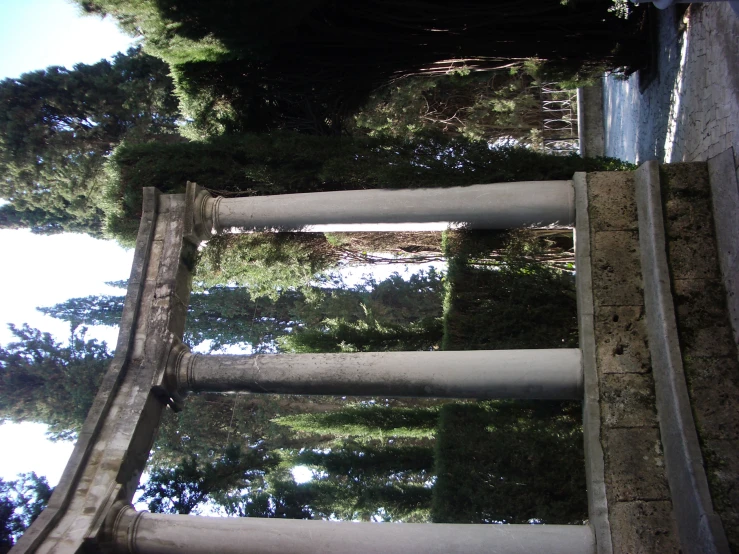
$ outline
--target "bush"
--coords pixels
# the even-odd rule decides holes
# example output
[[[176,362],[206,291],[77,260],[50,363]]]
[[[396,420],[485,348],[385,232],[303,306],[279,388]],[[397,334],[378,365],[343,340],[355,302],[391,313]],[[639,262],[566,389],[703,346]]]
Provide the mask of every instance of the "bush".
[[[437,480],[433,489],[432,520],[437,523],[521,523],[538,522],[552,524],[582,523],[587,517],[583,443],[577,403],[491,401],[474,404],[447,404],[440,409],[435,456]]]
[[[446,282],[443,350],[511,349],[577,347],[577,310],[574,275],[536,261],[535,255],[527,256],[526,248],[536,250],[537,246],[528,240],[528,246],[500,232],[475,231],[462,233],[453,241],[446,240],[446,254],[457,253],[450,259]],[[504,244],[503,260],[490,260],[485,257],[491,250]]]

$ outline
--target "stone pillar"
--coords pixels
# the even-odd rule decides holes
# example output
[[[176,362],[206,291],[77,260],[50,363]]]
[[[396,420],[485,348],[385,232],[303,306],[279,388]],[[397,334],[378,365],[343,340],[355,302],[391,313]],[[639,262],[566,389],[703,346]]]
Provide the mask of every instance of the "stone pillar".
[[[168,370],[170,387],[176,390],[205,391],[241,391],[259,393],[304,394],[354,396],[433,397],[494,399],[582,399],[582,375],[579,349],[539,349],[535,350],[516,350],[315,354],[211,355],[180,354]]]
[[[533,552],[545,552],[549,554],[595,554],[595,542],[592,530],[589,525],[486,525],[338,522],[315,520],[294,520],[255,518],[228,518],[138,513],[129,505],[114,513],[109,538],[115,552],[145,554],[179,554],[213,552],[221,554],[278,554],[289,553],[312,554],[401,554],[416,553],[431,554],[466,553],[529,554]]]
[[[595,85],[577,88],[578,125],[581,156],[585,158],[603,156],[605,155],[605,129],[603,103],[603,82],[601,78]]]
[[[505,229],[527,226],[574,225],[574,196],[571,181],[537,181],[426,189],[385,189],[327,192],[233,198],[213,197],[193,183],[188,184],[188,198],[191,208],[193,230],[204,241],[212,233],[281,230],[324,231],[327,226],[333,231],[356,231],[358,225],[373,225],[372,230],[392,230],[399,225],[416,223],[432,224],[464,223],[473,228],[488,229]]]

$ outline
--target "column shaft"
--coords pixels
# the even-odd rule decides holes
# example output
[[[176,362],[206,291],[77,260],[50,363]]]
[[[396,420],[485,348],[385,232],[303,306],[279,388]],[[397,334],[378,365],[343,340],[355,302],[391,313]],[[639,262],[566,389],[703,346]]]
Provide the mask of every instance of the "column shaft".
[[[530,349],[523,350],[354,353],[330,354],[208,355],[186,355],[177,370],[178,388],[196,391],[239,391],[288,394],[331,394],[345,396],[366,396],[534,399],[582,399],[582,375],[579,349]]]
[[[537,181],[426,189],[386,189],[292,194],[255,197],[206,199],[202,216],[215,228],[216,232],[285,229],[349,231],[356,230],[358,225],[374,225],[373,230],[388,230],[399,224],[412,224],[465,223],[474,228],[489,229],[505,229],[525,226],[572,225],[574,221],[574,199],[571,181]]]
[[[114,543],[118,553],[161,554],[215,553],[222,554],[279,554],[290,553],[313,554],[421,554],[477,553],[518,554],[544,553],[551,554],[595,554],[595,543],[592,529],[587,525],[492,525],[364,523],[250,518],[220,518],[214,517],[136,513],[130,508],[116,523]]]

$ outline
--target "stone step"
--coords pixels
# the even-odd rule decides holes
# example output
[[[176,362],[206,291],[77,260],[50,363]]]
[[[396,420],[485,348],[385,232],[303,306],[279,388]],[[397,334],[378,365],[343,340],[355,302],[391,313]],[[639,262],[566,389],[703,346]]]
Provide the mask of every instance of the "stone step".
[[[732,491],[739,491],[739,473],[736,466],[739,459],[739,369],[734,338],[728,317],[714,229],[712,193],[706,163],[668,164],[660,166],[655,162],[647,162],[635,172],[636,195],[639,223],[639,242],[649,345],[660,429],[675,518],[684,552],[730,552],[727,532],[732,543],[737,545],[737,498],[731,498]]]

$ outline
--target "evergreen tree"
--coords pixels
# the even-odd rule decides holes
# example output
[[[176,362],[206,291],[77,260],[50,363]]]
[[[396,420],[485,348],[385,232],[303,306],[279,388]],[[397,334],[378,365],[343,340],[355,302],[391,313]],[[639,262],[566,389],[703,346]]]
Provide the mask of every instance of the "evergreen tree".
[[[341,447],[328,450],[320,450],[306,449],[301,451],[291,460],[294,465],[303,465],[313,467],[331,474],[344,475],[354,478],[372,475],[378,476],[417,471],[425,471],[431,473],[434,467],[433,448],[425,445],[386,445],[380,446],[363,444],[351,441],[345,441]]]
[[[329,288],[313,287],[304,291],[282,290],[275,299],[268,297],[254,297],[245,287],[214,286],[191,294],[184,340],[192,347],[209,340],[211,352],[231,344],[249,343],[255,352],[273,350],[278,347],[277,338],[289,336],[286,349],[318,348],[317,343],[327,343],[330,351],[336,351],[342,341],[368,348],[425,348],[440,340],[440,323],[435,319],[441,316],[441,275],[433,271],[413,275],[406,281],[397,273],[378,283],[371,279],[355,287],[347,288]],[[104,295],[70,299],[54,306],[38,308],[42,313],[69,322],[72,332],[81,325],[118,325],[122,313],[125,297]],[[348,333],[327,334],[326,318],[340,318]],[[362,307],[369,307],[374,315],[372,326],[367,325],[366,310]],[[231,263],[238,270],[238,256],[234,255]],[[234,273],[227,269],[227,280],[234,280]],[[292,337],[295,329],[305,329]],[[378,325],[387,325],[378,331]],[[348,332],[354,337],[349,341]]]
[[[26,325],[20,328],[10,325],[11,330],[18,340],[0,348],[0,418],[15,421],[33,421],[49,424],[49,432],[57,438],[70,438],[82,424],[92,403],[101,379],[111,357],[105,343],[85,339],[84,329],[70,337],[68,345],[64,346],[54,341],[49,333],[43,333]]]
[[[15,542],[37,517],[46,506],[50,498],[52,490],[44,476],[39,477],[33,472],[18,475],[18,479],[11,481],[5,481],[0,478],[0,554],[8,552]]]
[[[323,0],[262,2],[252,1],[236,3],[225,0],[204,3],[192,0],[77,0],[88,12],[113,15],[128,32],[144,37],[147,50],[170,63],[184,108],[199,133],[206,135],[287,128],[310,133],[339,134],[343,118],[364,103],[368,94],[387,82],[411,75],[445,73],[454,65],[480,70],[527,58],[551,60],[574,69],[590,64],[616,67],[635,63],[643,47],[643,37],[637,34],[639,19],[624,22],[608,12],[611,2],[560,2],[556,0],[537,0],[532,2],[468,0],[452,4],[439,0],[408,1],[368,0],[336,3]]]
[[[56,66],[0,81],[0,196],[10,202],[12,208],[5,208],[0,218],[0,226],[30,226],[35,232],[84,231],[99,235],[101,228],[101,170],[105,158],[124,137],[135,143],[175,132],[178,113],[167,65],[135,48],[95,64],[76,64],[72,70]]]
[[[194,455],[183,459],[175,467],[158,467],[151,471],[148,481],[140,488],[143,492],[139,501],[148,502],[149,510],[156,513],[187,514],[191,513],[207,500],[252,486],[254,481],[261,482],[265,473],[279,464],[279,456],[267,453],[263,446],[257,445],[243,451],[240,446],[231,444],[216,460],[203,460]]]
[[[339,410],[320,413],[308,413],[279,417],[274,420],[279,424],[287,426],[296,431],[307,433],[365,440],[406,437],[407,438],[425,438],[433,436],[438,417],[438,409],[434,407],[392,407],[370,404],[360,404],[343,408]]]

